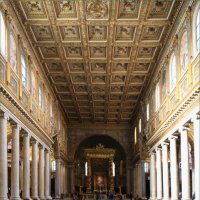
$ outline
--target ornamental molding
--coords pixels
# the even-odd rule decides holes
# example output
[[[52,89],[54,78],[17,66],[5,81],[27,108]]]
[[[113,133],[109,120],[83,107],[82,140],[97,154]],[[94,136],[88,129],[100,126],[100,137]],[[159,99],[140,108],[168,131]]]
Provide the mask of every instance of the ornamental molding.
[[[198,82],[197,84],[194,88],[192,93],[186,97],[183,101],[178,107],[158,129],[154,132],[153,132],[151,137],[146,144],[146,145],[150,147],[150,148],[154,146],[154,144],[156,144],[161,137],[165,135],[166,130],[170,127],[172,123],[177,122],[175,121],[181,117],[179,116],[182,116],[184,112],[186,112],[195,102],[199,101],[200,95],[200,86]]]
[[[44,141],[50,147],[53,142],[53,141],[47,134],[38,124],[28,113],[12,96],[5,88],[1,83],[0,85],[0,96],[1,94],[0,103],[0,109],[4,112],[9,114],[12,119],[18,123],[19,123],[20,127],[21,127],[28,132],[34,132],[35,134],[32,135],[38,136],[36,134],[37,132],[40,139],[39,140],[39,141],[43,141],[42,143],[42,145]],[[23,121],[26,123],[22,123],[18,118],[19,116],[15,116],[20,113],[20,118],[22,116],[21,120]],[[33,131],[27,130],[27,127],[29,127],[28,130],[29,128]],[[12,108],[13,109],[12,112],[8,109]],[[26,121],[28,121],[28,123],[25,122]],[[6,106],[6,107],[4,106],[5,104]]]

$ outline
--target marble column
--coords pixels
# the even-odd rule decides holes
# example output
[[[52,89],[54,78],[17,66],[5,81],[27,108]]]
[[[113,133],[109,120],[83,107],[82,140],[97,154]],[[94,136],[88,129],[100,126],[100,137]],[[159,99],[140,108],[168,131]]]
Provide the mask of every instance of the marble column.
[[[136,166],[135,164],[133,171],[133,179],[134,177],[133,182],[133,189],[134,187],[133,192],[135,196],[136,194]]]
[[[49,150],[45,150],[45,198],[47,199],[51,199],[50,194],[50,190],[49,192],[50,186],[50,157]]]
[[[162,155],[163,171],[163,200],[168,200],[169,198],[169,177],[168,162],[168,145],[167,143],[163,143],[162,146]]]
[[[56,198],[60,198],[61,193],[60,188],[61,190],[60,185],[60,159],[56,159],[56,170],[55,185],[55,194]]]
[[[39,145],[39,196],[40,200],[41,200],[45,199],[44,192],[44,149],[42,145]]]
[[[62,186],[62,177],[63,179],[62,173],[62,169],[63,171],[62,166],[62,161],[60,164],[60,193],[61,195],[63,191],[61,190],[63,189]]]
[[[138,182],[137,180],[138,186],[138,194],[141,199],[142,197],[142,188],[143,190],[142,185],[142,175],[141,170],[142,166],[141,168],[141,163],[138,163],[137,177],[139,178],[137,178]]]
[[[62,173],[63,181],[62,180],[63,187],[62,185],[63,189],[63,194],[65,194],[65,167],[63,162],[63,175]]]
[[[89,159],[87,159],[88,166],[88,170],[87,181],[87,193],[91,193],[91,160]]]
[[[65,169],[65,182],[66,194],[68,194],[69,193],[68,188],[68,169],[66,164]]]
[[[74,191],[74,166],[71,167],[71,192],[73,192]],[[90,183],[90,189],[91,189],[91,183]],[[90,180],[91,180],[91,175],[90,175]],[[90,169],[90,170],[92,170]],[[90,173],[90,174],[92,174]]]
[[[31,195],[32,199],[38,199],[38,144],[36,140],[34,139],[31,140],[32,148],[32,174],[31,185],[32,183],[31,191]]]
[[[137,197],[138,193],[138,164],[136,164],[135,167],[135,194]]]
[[[7,196],[7,191],[8,193],[7,186],[7,181],[8,177],[7,170],[7,121],[8,117],[5,114],[5,113],[0,112],[0,200],[4,200],[8,199]]]
[[[19,162],[20,150],[19,137],[19,133],[20,129],[18,125],[19,124],[12,124],[12,151],[11,172],[11,199],[20,199],[19,188]]]
[[[144,169],[145,167],[145,161],[143,160],[141,160],[141,166],[140,170],[141,174],[141,195],[142,199],[145,199],[146,197],[146,173]]]
[[[162,169],[161,165],[162,167],[161,160],[161,148],[157,148],[156,153],[156,163],[157,179],[157,200],[163,199],[162,198]]]
[[[170,166],[171,182],[171,200],[177,200],[178,198],[178,192],[179,194],[178,187],[178,169],[177,152],[177,148],[176,141],[177,137],[173,136],[171,136],[170,139]]]
[[[150,161],[150,198],[151,200],[155,200],[156,198],[156,157],[154,152],[152,152],[150,158],[151,156]]]
[[[24,131],[23,134],[23,199],[30,199],[30,153],[29,155],[30,151],[30,135]]]
[[[196,199],[200,199],[200,177],[199,179],[200,175],[200,119],[198,115],[198,119],[196,115],[193,119],[194,135],[194,165],[195,173],[194,171],[195,175],[195,195]]]
[[[128,166],[126,169],[126,184],[127,190],[127,194],[130,194],[130,169]],[[113,188],[114,190],[114,187]]]
[[[191,199],[190,194],[190,177],[189,160],[189,152],[188,137],[188,133],[186,128],[184,128],[180,130],[181,140],[181,168],[182,186],[182,199],[187,200]]]

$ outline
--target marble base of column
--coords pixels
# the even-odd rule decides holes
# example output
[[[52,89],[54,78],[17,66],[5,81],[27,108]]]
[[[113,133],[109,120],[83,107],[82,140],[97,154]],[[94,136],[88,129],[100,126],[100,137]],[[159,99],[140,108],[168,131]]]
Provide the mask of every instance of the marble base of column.
[[[11,197],[10,200],[21,200],[21,198],[19,197]],[[1,198],[0,197],[0,199],[1,199]]]
[[[46,200],[51,200],[52,198],[53,197],[50,196],[46,197]]]

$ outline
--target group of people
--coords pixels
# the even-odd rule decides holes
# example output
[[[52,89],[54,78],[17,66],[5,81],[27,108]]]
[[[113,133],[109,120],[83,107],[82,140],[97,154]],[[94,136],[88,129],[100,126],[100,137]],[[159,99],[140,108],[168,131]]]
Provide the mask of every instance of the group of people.
[[[108,195],[107,193],[107,199],[112,200],[116,200],[114,199],[118,200],[122,200],[122,195],[120,194],[115,194],[115,191],[110,191]],[[73,196],[73,200],[84,200],[85,198],[85,193],[83,191],[79,192],[80,191],[74,191]],[[99,191],[95,193],[96,197],[95,195],[96,200],[101,200],[105,199],[105,195],[101,192],[103,191]]]

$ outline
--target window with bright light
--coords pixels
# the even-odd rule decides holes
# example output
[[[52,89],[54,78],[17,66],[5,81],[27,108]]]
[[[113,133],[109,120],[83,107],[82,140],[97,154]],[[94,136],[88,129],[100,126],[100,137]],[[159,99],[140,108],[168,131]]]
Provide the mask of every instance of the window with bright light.
[[[149,104],[147,104],[146,111],[147,122],[149,119]]]
[[[196,51],[197,52],[199,53],[200,51],[200,6],[199,6],[195,21],[195,37]]]
[[[140,134],[142,130],[141,123],[141,119],[139,119],[139,132]]]
[[[17,58],[16,56],[17,50],[16,43],[13,35],[11,32],[10,37],[10,49],[9,47],[10,53],[10,63],[11,67],[14,72],[17,72],[17,61],[16,63]]]
[[[41,85],[39,85],[38,92],[38,103],[40,108],[42,108],[42,89]]]
[[[115,164],[116,163],[112,162],[112,175],[115,176]]]
[[[144,165],[144,172],[147,173],[148,173],[148,163],[145,162]]]
[[[26,57],[23,55],[21,55],[21,68],[22,82],[25,87],[28,87],[28,68],[26,60]]]
[[[134,133],[134,142],[136,145],[137,141],[137,130],[135,126]]]
[[[2,14],[0,11],[0,31],[1,29],[0,34],[0,52],[4,57],[6,54],[6,28],[4,19]]]
[[[85,165],[85,176],[88,176],[88,162],[86,162]]]
[[[180,57],[181,69],[181,73],[182,75],[185,71],[187,67],[188,61],[188,41],[187,36],[188,38],[187,33],[187,31],[185,31],[182,36],[181,40],[180,51]]]
[[[160,107],[160,90],[159,83],[157,83],[156,88],[156,98],[155,96],[156,100],[156,111],[158,111]]]
[[[170,63],[170,92],[175,88],[177,79],[176,64],[176,58],[174,52],[171,56]]]
[[[52,172],[55,172],[56,170],[56,161],[54,161],[56,160],[52,161]]]

